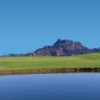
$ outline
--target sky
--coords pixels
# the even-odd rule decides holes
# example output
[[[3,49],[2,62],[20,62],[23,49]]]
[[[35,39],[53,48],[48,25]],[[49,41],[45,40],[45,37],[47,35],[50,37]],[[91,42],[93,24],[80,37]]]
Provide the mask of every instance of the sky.
[[[15,53],[19,53],[30,52],[35,50],[45,45],[50,45],[55,42],[58,38],[63,39],[68,39],[81,42],[85,45],[91,48],[98,47],[100,47],[100,0],[0,0],[0,54]]]

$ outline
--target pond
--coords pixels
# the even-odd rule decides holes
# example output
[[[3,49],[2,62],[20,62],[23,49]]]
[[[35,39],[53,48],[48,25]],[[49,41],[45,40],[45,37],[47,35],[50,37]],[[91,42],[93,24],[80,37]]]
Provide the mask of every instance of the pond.
[[[68,74],[42,74],[24,75],[14,75],[4,76],[0,76],[0,100],[100,100],[100,74],[98,73],[75,73],[71,74],[72,73]]]

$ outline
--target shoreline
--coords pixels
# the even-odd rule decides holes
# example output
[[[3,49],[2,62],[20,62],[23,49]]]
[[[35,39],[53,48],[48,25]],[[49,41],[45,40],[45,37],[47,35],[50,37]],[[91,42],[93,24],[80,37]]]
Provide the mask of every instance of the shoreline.
[[[100,72],[100,68],[95,67],[93,68],[37,68],[23,69],[0,69],[0,75],[9,75],[22,74],[40,74],[53,73],[74,73],[87,72],[91,72],[89,73],[94,72]]]

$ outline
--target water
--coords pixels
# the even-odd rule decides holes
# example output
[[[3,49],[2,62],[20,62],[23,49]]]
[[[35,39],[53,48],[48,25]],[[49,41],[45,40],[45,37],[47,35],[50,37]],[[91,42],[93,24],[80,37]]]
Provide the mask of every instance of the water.
[[[93,73],[91,74],[86,73],[82,74],[42,74],[24,75],[4,76],[0,76],[0,100],[100,100],[100,74]]]

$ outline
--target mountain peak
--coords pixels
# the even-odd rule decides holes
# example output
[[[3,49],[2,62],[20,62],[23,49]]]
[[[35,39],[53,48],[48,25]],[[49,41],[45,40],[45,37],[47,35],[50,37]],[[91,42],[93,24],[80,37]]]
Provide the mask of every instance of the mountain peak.
[[[58,39],[54,44],[54,45],[65,44],[72,44],[74,42],[71,40],[66,40]]]
[[[51,55],[52,56],[64,56],[76,54],[82,54],[88,52],[89,49],[86,47],[82,45],[82,43],[75,41],[70,40],[66,40],[58,39],[54,44],[50,46],[46,46],[42,48],[38,49],[33,53],[36,55],[40,55],[47,56]]]

